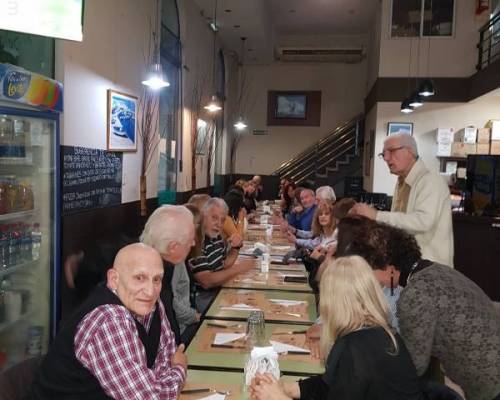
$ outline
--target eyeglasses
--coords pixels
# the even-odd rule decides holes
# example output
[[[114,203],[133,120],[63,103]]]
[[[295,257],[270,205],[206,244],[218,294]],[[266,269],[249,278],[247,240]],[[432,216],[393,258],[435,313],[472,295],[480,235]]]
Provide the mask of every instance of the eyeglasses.
[[[378,155],[379,158],[384,159],[386,154],[388,154],[392,156],[393,153],[404,148],[405,148],[405,146],[402,146],[398,147],[390,149],[386,149],[384,150],[380,153]]]

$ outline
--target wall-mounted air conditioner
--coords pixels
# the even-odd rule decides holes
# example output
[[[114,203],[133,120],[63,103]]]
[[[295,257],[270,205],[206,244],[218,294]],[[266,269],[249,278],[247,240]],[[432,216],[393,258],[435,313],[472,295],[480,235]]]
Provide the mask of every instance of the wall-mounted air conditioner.
[[[339,47],[301,47],[281,46],[276,48],[276,58],[281,61],[288,62],[327,62],[350,63],[359,63],[365,56],[365,49],[361,46]]]

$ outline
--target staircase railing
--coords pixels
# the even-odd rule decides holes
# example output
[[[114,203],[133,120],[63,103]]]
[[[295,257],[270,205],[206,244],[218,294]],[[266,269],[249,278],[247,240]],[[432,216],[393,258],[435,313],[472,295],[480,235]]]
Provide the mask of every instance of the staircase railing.
[[[363,115],[358,115],[335,129],[332,133],[322,139],[291,159],[283,163],[273,174],[298,183],[305,180],[313,178],[320,172],[337,161],[346,154],[358,155],[360,142],[361,126],[363,119]]]
[[[500,58],[500,12],[495,13],[487,23],[480,28],[480,38],[477,46],[478,50],[478,61],[476,68],[478,71],[488,66],[492,63]]]

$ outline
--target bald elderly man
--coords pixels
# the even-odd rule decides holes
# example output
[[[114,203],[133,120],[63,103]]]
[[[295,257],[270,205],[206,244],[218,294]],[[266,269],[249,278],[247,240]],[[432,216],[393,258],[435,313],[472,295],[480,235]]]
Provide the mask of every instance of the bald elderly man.
[[[174,337],[163,306],[159,299],[164,271],[161,257],[156,250],[143,244],[135,243],[122,248],[118,253],[112,268],[107,271],[107,284],[97,287],[80,309],[65,323],[43,361],[30,391],[29,399],[149,399],[177,399],[186,378],[187,361],[183,344],[176,350]]]

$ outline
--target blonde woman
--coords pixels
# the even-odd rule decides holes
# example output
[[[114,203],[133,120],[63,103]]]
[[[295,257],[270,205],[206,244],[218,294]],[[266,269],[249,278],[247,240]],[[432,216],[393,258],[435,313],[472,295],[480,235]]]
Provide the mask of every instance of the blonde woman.
[[[324,321],[321,339],[321,350],[326,369],[324,374],[293,383],[280,382],[267,374],[257,376],[250,389],[251,397],[258,400],[270,399],[277,400],[295,398],[305,399],[366,400],[399,400],[403,399],[418,400],[423,399],[415,368],[401,338],[389,328],[388,317],[388,306],[380,287],[371,269],[364,259],[358,256],[337,258],[326,270],[322,278],[320,288],[320,311]]]

